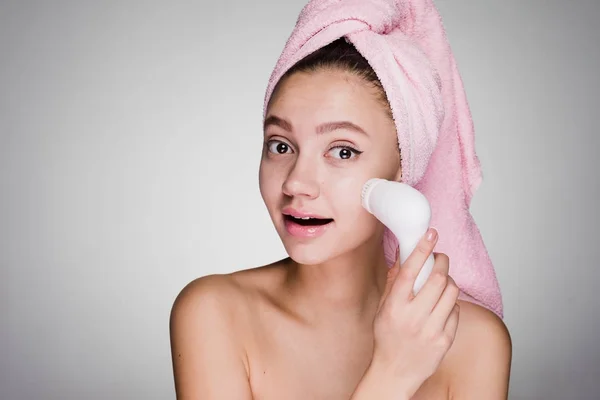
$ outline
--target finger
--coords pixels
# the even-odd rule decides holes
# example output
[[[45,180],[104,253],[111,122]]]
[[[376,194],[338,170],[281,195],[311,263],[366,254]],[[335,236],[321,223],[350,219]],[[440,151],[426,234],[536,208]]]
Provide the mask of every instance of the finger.
[[[392,287],[390,295],[407,299],[411,299],[414,297],[412,292],[415,281],[426,260],[432,252],[434,247],[437,242],[438,236],[437,232],[434,228],[430,228],[426,234],[420,239],[415,248],[400,267],[397,277]]]
[[[434,309],[448,285],[450,279],[448,275],[449,267],[449,259],[447,255],[443,253],[434,253],[434,259],[435,261],[431,273],[423,286],[413,301],[416,308],[429,315]]]
[[[450,338],[452,343],[454,341],[456,334],[460,318],[460,306],[456,303],[451,311],[444,328],[444,332],[448,338]]]
[[[428,324],[432,330],[441,331],[447,325],[450,314],[457,303],[459,293],[459,289],[454,281],[451,277],[448,277],[448,283],[441,296],[430,315]]]

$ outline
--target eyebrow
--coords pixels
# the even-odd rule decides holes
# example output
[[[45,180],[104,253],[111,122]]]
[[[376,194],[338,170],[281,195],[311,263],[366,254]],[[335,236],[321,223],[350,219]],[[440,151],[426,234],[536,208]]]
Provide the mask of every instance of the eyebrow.
[[[322,134],[341,129],[351,130],[368,136],[368,135],[362,128],[355,124],[351,122],[347,121],[336,121],[324,123],[318,126],[316,130],[317,134]],[[292,125],[286,120],[273,115],[271,115],[265,119],[263,127],[264,131],[270,125],[274,125],[279,127],[289,132],[293,131],[292,130]]]

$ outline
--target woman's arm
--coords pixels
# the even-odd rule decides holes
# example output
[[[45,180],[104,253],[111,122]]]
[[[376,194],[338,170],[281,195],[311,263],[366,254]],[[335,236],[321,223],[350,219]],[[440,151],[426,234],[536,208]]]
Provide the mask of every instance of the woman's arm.
[[[185,287],[174,302],[170,318],[170,333],[175,389],[178,400],[190,399],[252,399],[245,360],[244,350],[236,330],[233,302],[236,294],[232,285],[220,276],[209,276],[196,280]]]
[[[445,366],[450,378],[450,399],[461,400],[504,400],[508,399],[508,393],[512,354],[512,343],[510,335],[503,321],[490,311],[477,305],[464,301],[459,301],[461,312],[455,343],[448,354],[448,361]]]

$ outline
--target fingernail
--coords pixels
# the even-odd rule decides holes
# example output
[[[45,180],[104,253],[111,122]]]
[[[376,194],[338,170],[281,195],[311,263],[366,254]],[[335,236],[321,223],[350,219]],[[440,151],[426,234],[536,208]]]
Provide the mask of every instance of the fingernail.
[[[437,235],[437,231],[433,228],[429,228],[426,236],[427,241],[432,242],[436,239]]]

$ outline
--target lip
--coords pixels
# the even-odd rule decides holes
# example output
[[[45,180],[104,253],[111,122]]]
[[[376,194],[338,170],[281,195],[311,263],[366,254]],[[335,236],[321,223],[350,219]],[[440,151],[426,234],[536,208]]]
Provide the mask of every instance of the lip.
[[[308,217],[320,219],[332,219],[318,214],[300,210],[297,210],[291,207],[287,207],[282,210],[283,214],[291,216],[297,218],[304,218]]]
[[[327,230],[334,222],[333,220],[325,225],[314,225],[316,226],[301,225],[293,221],[284,218],[284,223],[286,231],[292,236],[300,238],[315,238],[320,236],[324,234]]]

